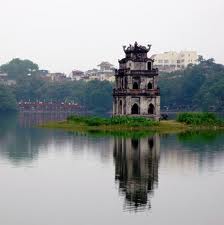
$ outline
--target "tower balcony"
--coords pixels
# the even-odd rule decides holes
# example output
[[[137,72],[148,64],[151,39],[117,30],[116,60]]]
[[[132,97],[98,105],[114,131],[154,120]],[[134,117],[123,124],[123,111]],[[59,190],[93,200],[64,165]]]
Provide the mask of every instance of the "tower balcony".
[[[143,96],[160,96],[160,89],[158,88],[156,89],[149,89],[151,90],[147,89],[113,89],[113,96],[140,96],[138,95]]]
[[[151,70],[135,70],[125,69],[121,69],[115,70],[115,76],[125,76],[129,75],[134,76],[132,75],[145,76],[158,76],[159,74],[158,68],[154,68]]]

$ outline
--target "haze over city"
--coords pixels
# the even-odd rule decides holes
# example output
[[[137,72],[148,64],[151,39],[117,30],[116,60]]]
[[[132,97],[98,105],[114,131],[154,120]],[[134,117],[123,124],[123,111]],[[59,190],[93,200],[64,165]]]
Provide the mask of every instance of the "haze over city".
[[[147,0],[129,1],[120,1],[116,0],[110,1],[97,0],[93,1],[82,0],[57,0],[53,1],[49,0],[26,0],[14,1],[10,0],[6,1],[0,0],[1,7],[0,24],[1,29],[0,33],[1,37],[0,48],[0,64],[5,63],[16,57],[30,59],[39,64],[40,68],[52,70],[52,72],[63,71],[67,73],[75,68],[85,70],[95,67],[101,61],[106,60],[117,66],[117,59],[122,58],[123,54],[121,46],[137,41],[142,45],[152,44],[152,54],[172,50],[178,51],[183,50],[195,50],[200,54],[208,58],[213,57],[219,63],[224,63],[222,55],[224,50],[222,24],[224,20],[224,16],[223,12],[224,4],[223,0],[215,0],[211,1],[205,0],[173,0],[169,1],[163,0],[151,1]]]

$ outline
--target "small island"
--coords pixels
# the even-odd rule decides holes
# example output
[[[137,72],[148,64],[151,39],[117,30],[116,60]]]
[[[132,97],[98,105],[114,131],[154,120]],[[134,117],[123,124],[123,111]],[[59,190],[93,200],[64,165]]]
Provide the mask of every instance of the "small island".
[[[69,116],[66,121],[50,122],[41,126],[47,128],[58,128],[72,131],[87,132],[91,132],[95,131],[102,132],[147,132],[170,133],[174,133],[187,131],[192,130],[220,130],[224,129],[224,120],[217,117],[214,113],[200,112],[190,112],[186,113],[179,113],[176,120],[168,120],[156,121],[149,118],[141,117],[137,117],[119,116],[108,118],[104,118],[92,116]]]

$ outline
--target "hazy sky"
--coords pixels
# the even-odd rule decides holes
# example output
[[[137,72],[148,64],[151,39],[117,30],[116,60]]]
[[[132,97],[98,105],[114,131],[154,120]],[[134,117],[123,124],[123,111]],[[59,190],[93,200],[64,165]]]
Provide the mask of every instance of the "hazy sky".
[[[197,50],[199,54],[209,57],[215,58],[217,62],[224,63],[224,32],[223,28],[224,18],[224,0],[218,0],[127,0],[33,0],[0,0],[0,64],[4,63],[16,57],[30,59],[39,64],[40,68],[44,69],[48,69],[52,72],[62,71],[67,73],[74,69],[90,69],[94,67],[103,60],[107,60],[117,66],[117,60],[123,57],[122,45],[128,45],[136,40],[141,44],[152,44],[152,49],[151,53],[157,53],[172,50]]]

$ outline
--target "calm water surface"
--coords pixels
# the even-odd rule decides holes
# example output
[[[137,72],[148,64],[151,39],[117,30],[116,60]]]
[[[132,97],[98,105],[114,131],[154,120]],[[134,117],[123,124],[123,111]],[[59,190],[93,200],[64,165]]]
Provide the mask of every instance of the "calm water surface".
[[[0,121],[0,225],[72,225],[76,224],[83,225],[149,224],[158,225],[169,224],[176,225],[205,225],[224,225],[224,134],[211,132],[194,134],[190,133],[174,135],[149,135],[143,138],[99,137],[63,131],[35,128],[31,126],[50,119],[42,115],[37,116],[23,115],[18,116],[2,115]],[[55,118],[64,119],[62,115]]]

